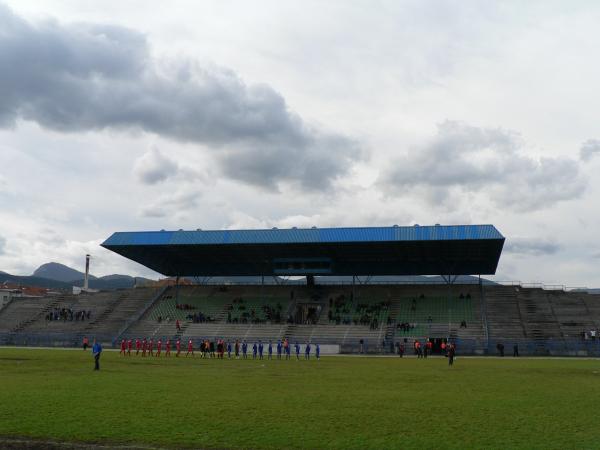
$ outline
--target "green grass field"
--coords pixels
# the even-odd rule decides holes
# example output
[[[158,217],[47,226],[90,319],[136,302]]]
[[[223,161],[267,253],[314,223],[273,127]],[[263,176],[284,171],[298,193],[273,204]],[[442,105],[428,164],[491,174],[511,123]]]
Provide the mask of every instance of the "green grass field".
[[[205,360],[198,358],[124,358],[113,352],[104,352],[101,372],[92,372],[93,362],[89,351],[0,349],[0,448],[3,439],[16,438],[113,444],[135,444],[171,448],[328,448],[351,449],[418,448],[519,448],[534,449],[600,448],[600,427],[598,420],[600,402],[600,361],[570,359],[495,359],[458,358],[454,367],[448,367],[446,358],[414,359],[355,357],[327,357],[319,361],[271,361]]]

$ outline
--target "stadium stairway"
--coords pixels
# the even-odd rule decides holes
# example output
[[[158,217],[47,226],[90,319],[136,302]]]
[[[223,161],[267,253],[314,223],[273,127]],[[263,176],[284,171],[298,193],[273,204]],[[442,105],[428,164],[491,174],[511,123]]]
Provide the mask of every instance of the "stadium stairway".
[[[600,294],[578,293],[574,293],[577,297],[581,299],[585,305],[587,311],[591,320],[594,324],[596,329],[600,329]]]
[[[111,336],[112,340],[114,341],[120,330],[126,325],[128,320],[145,306],[149,299],[156,295],[157,288],[136,288],[119,291],[112,293],[112,297],[108,302],[104,310],[94,318],[87,323],[84,329],[77,334],[75,345],[79,344],[84,336]]]
[[[548,354],[547,341],[549,338],[560,339],[562,336],[558,321],[553,311],[545,291],[540,288],[532,289],[520,289],[517,294],[518,302],[527,338],[533,339],[536,348],[535,353],[544,355]]]
[[[486,301],[487,319],[489,331],[490,341],[494,346],[498,342],[503,342],[507,340],[522,339],[526,337],[526,334],[517,297],[517,287],[494,285],[494,286],[484,286]]]
[[[594,320],[594,316],[588,307],[582,296],[578,294],[562,295],[562,292],[548,291],[547,297],[554,314],[558,319],[558,324],[561,336],[568,338],[577,338],[581,337],[583,331],[588,331],[597,328],[597,324]]]
[[[10,331],[15,332],[21,332],[25,329],[32,324],[45,320],[45,316],[53,309],[65,298],[62,295],[54,298],[39,310],[38,313],[33,315],[18,323],[19,324]]]

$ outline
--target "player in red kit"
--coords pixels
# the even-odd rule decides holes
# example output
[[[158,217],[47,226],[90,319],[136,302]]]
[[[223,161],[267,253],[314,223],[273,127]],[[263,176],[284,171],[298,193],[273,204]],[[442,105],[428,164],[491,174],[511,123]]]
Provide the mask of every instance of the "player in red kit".
[[[170,339],[167,339],[165,347],[165,355],[166,357],[170,357],[171,351],[171,343]]]
[[[153,347],[154,349],[154,343],[153,338],[151,338],[148,343],[148,350],[149,356],[154,356]]]
[[[162,341],[160,338],[157,342],[157,352],[156,356],[159,357],[160,357],[161,352],[162,348]]]
[[[132,344],[132,339],[129,339],[127,342],[127,352],[128,356],[131,356]]]
[[[125,356],[126,348],[126,341],[123,339],[122,338],[120,349],[120,356],[122,353],[124,357]]]
[[[136,348],[136,356],[138,355],[141,348],[141,340],[140,342],[139,338],[136,338],[135,344]]]
[[[144,338],[142,346],[142,357],[144,357],[146,356],[147,346],[147,338]]]
[[[188,342],[188,346],[186,356],[186,357],[191,353],[193,357],[194,356],[193,345],[193,343],[191,339]]]
[[[176,356],[177,358],[180,354],[181,350],[181,343],[180,339],[177,339],[176,344]]]

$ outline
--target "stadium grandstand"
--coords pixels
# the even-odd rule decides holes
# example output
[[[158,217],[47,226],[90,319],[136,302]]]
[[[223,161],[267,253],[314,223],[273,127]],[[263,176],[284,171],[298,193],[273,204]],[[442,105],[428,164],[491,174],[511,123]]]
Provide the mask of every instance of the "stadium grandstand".
[[[500,343],[510,348],[517,343],[522,354],[549,355],[600,355],[598,332],[600,324],[600,297],[584,290],[495,283],[480,277],[495,274],[505,239],[493,225],[436,226],[249,230],[126,232],[113,233],[101,246],[176,280],[171,284],[103,292],[61,293],[39,297],[11,298],[0,310],[0,344],[78,346],[84,336],[94,336],[110,345],[127,338],[269,340],[288,338],[290,342],[330,344],[343,352],[395,353],[400,344],[410,349],[415,340],[432,342],[434,353],[446,342],[456,342],[462,354],[495,354]]]

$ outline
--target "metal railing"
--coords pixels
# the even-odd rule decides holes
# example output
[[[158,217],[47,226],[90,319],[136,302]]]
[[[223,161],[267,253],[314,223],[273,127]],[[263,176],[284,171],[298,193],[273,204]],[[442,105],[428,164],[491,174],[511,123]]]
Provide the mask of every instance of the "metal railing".
[[[485,340],[479,339],[455,339],[457,355],[477,355],[500,356],[500,351],[497,346],[498,342],[504,344],[504,353],[506,357],[513,357],[513,346],[517,344],[519,356],[543,356],[600,357],[600,339],[562,338],[540,340],[526,339],[493,339],[488,346]],[[72,348],[81,346],[80,335],[75,333],[0,333],[0,345],[5,346],[40,347],[53,347]],[[364,344],[360,344],[360,337],[353,336],[353,342],[348,342],[341,344],[339,340],[324,337],[311,339],[314,343],[318,342],[322,345],[333,344],[340,344],[340,353],[351,354],[385,354],[389,355],[397,353],[397,343],[404,342],[399,339],[385,341],[385,345],[372,338],[362,338]],[[113,346],[114,335],[94,335],[89,336],[90,342],[97,339],[107,347]],[[405,356],[413,355],[412,339],[407,339],[405,346]],[[279,336],[273,336],[273,342],[277,340]],[[440,354],[434,350],[433,355]]]
[[[553,291],[586,291],[590,288],[583,286],[570,286],[562,284],[545,284],[541,282],[525,282],[517,280],[491,280],[487,279],[483,283],[484,287],[492,287],[496,285],[507,286],[512,286],[524,288],[536,288]],[[355,283],[355,286],[374,285],[447,285],[446,281],[442,280],[389,280],[385,281],[377,280],[370,280],[367,282]],[[214,286],[225,286],[229,285],[234,286],[240,285],[259,286],[264,285],[259,281],[239,281],[233,280],[225,282],[221,281],[209,281],[201,282],[201,285]],[[317,279],[315,286],[353,286],[352,280],[333,280]],[[306,286],[304,281],[291,280],[286,282],[278,283],[271,281],[263,283],[265,286],[287,286],[292,288],[298,286]],[[452,285],[477,285],[480,281],[475,277],[471,280],[458,280]]]

